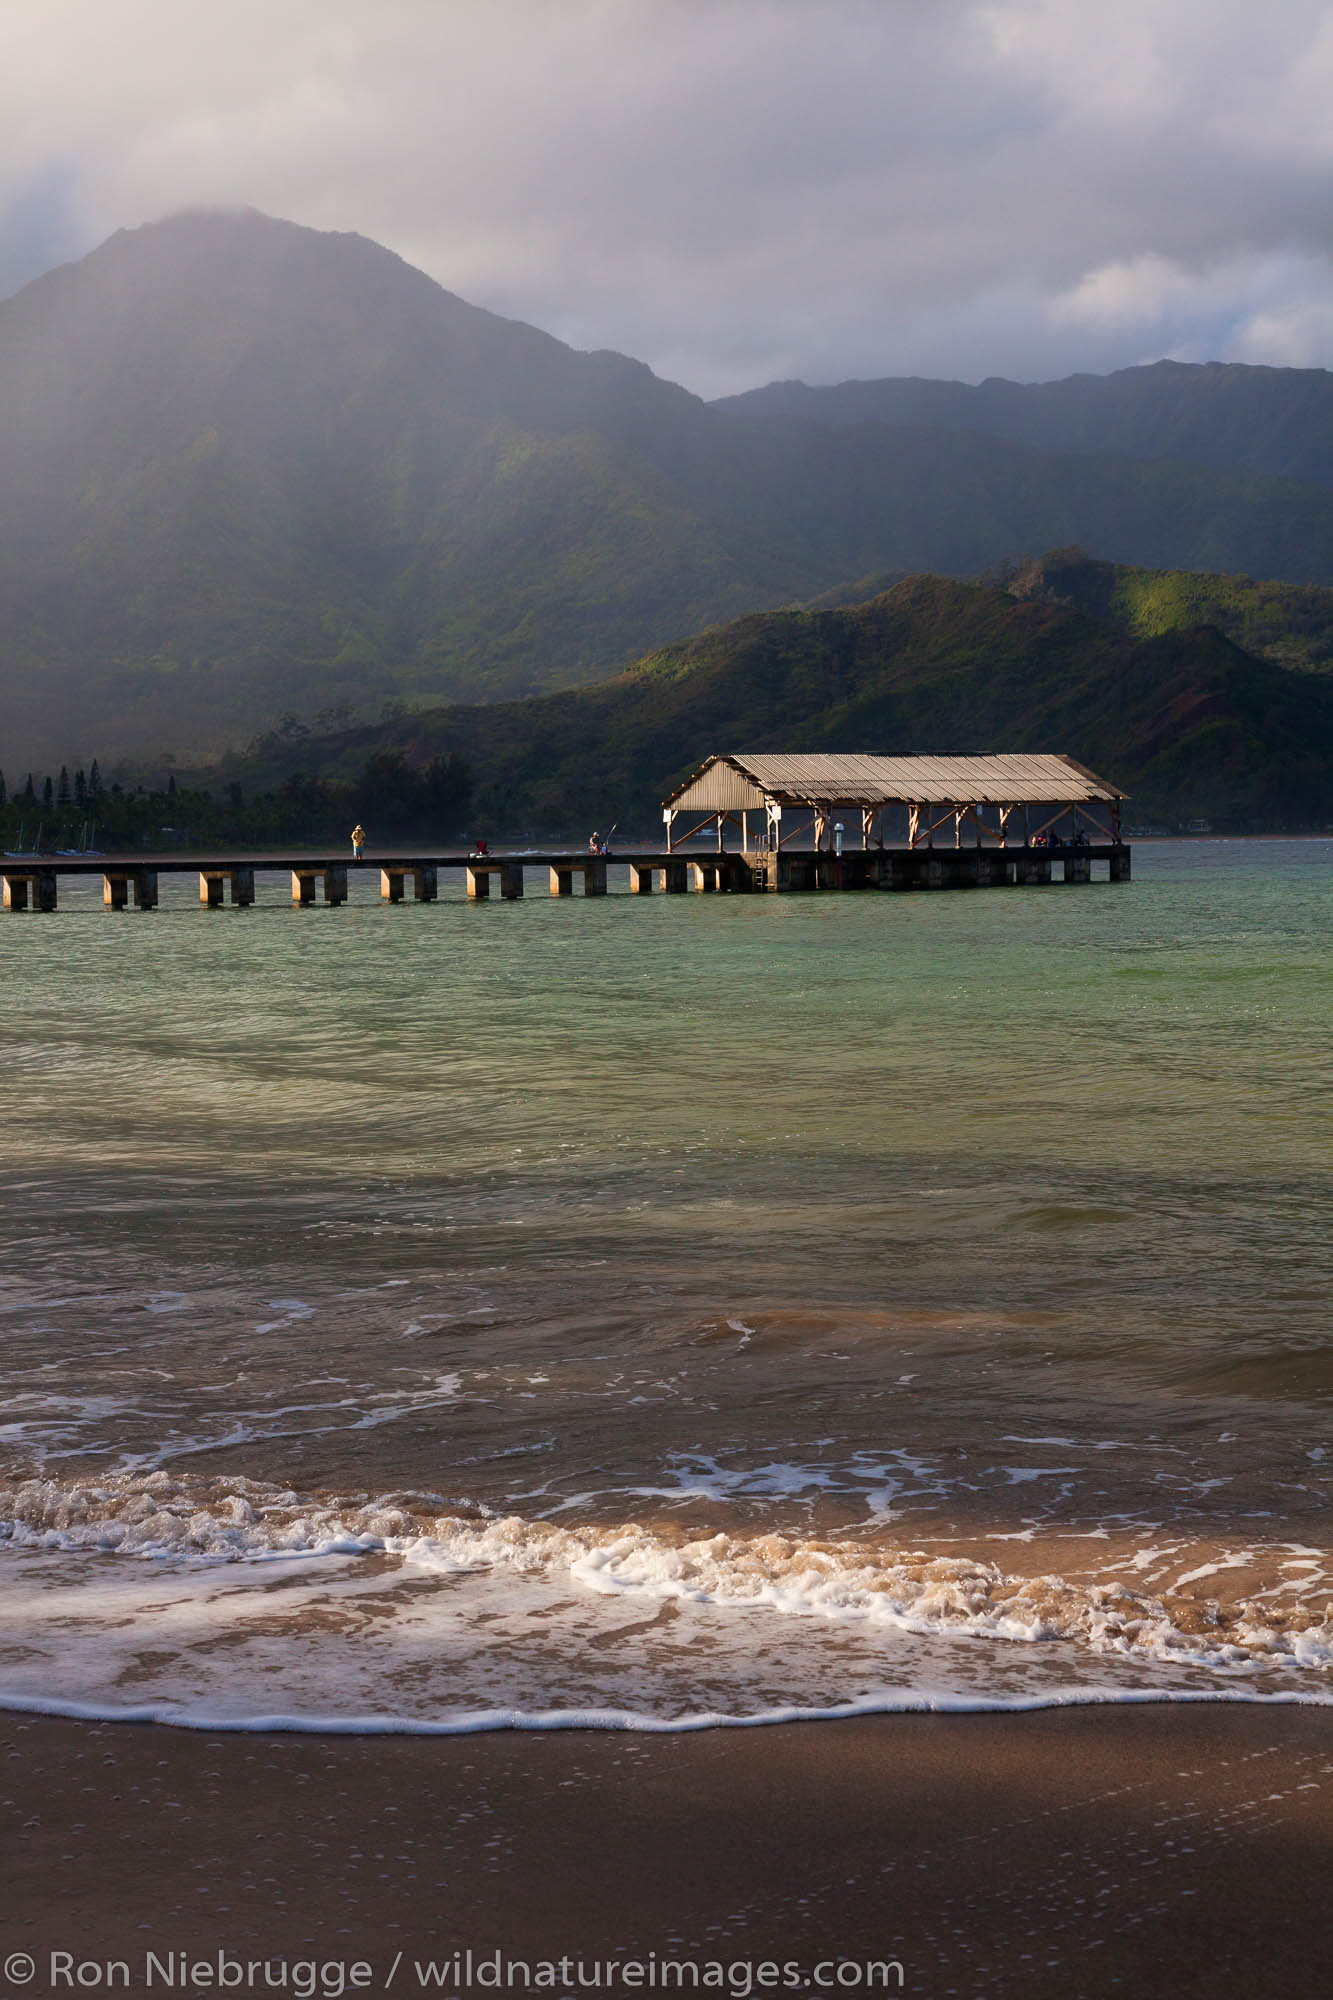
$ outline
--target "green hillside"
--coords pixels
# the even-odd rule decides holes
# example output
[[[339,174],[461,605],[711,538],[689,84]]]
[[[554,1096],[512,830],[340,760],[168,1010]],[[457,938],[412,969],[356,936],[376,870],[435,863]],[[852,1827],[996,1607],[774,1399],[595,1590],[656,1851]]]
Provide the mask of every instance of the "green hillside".
[[[522,702],[447,708],[403,717],[376,731],[350,730],[301,742],[272,739],[225,767],[224,775],[253,787],[271,784],[298,759],[307,771],[350,775],[375,751],[401,752],[416,767],[448,752],[461,753],[472,769],[475,822],[495,834],[572,833],[609,822],[651,838],[663,792],[707,754],[723,749],[924,752],[1068,751],[1133,794],[1132,818],[1179,824],[1196,815],[1239,829],[1333,822],[1333,679],[1257,660],[1209,625],[1134,637],[1117,621],[1047,599],[920,574],[857,607],[754,614],[657,653],[603,685]]]
[[[994,377],[977,384],[916,378],[883,378],[814,388],[800,381],[779,382],[718,401],[713,407],[757,420],[785,416],[839,428],[875,423],[979,431],[1045,450],[1080,453],[1110,451],[1136,458],[1175,460],[1333,486],[1333,373],[1323,369],[1278,368],[1236,363],[1192,364],[1163,360],[1101,376],[1078,374],[1048,383],[1018,383]]]
[[[1057,552],[1017,567],[1006,580],[1009,591],[1018,596],[1051,599],[1121,623],[1136,637],[1151,637],[1192,625],[1213,624],[1244,650],[1292,668],[1333,673],[1333,589],[1255,580],[1247,576],[1137,568],[1090,559],[1080,548]]]
[[[1309,460],[1257,450],[1259,434],[1319,436],[1320,371],[1229,371],[1214,433],[1198,417],[1207,370],[1155,373],[1137,422],[965,423],[954,409],[956,384],[917,385],[890,425],[878,409],[846,421],[708,405],[623,355],[576,352],[551,336],[469,305],[375,244],[244,213],[186,215],[114,237],[82,262],[51,273],[0,306],[0,767],[154,756],[202,759],[284,715],[376,717],[386,702],[497,701],[590,683],[691,632],[749,611],[803,602],[908,572],[971,575],[1020,551],[1081,543],[1116,563],[1252,574],[1333,588],[1333,493]],[[1117,407],[1144,389],[1114,376],[1083,396]],[[1155,424],[1176,455],[1139,451]]]

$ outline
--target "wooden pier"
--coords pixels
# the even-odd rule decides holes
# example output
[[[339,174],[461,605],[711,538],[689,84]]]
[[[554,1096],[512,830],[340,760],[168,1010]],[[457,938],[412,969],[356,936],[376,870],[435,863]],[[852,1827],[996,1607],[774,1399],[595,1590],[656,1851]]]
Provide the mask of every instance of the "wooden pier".
[[[1122,792],[1063,754],[896,756],[875,754],[713,755],[663,803],[665,848],[634,847],[612,856],[590,843],[587,849],[322,854],[146,855],[6,855],[0,861],[4,908],[54,912],[59,877],[101,877],[107,909],[155,909],[162,876],[197,874],[201,906],[253,906],[257,872],[288,875],[293,906],[344,905],[353,878],[378,872],[381,899],[388,904],[438,901],[442,874],[460,876],[470,902],[524,898],[532,875],[557,898],[607,895],[609,869],[625,868],[631,893],[906,891],[1092,883],[1096,867],[1115,884],[1131,880],[1131,848],[1120,838]],[[907,836],[901,844],[888,836],[895,814]],[[857,815],[848,843],[840,812]],[[713,844],[703,851],[691,844],[702,836]]]
[[[1091,883],[1097,872],[1112,883],[1131,880],[1131,848],[1123,842],[1103,845],[989,846],[950,848],[871,847],[842,853],[788,848],[739,851],[632,850],[607,856],[574,851],[511,851],[482,857],[457,851],[366,856],[360,858],[270,854],[195,856],[7,856],[0,860],[4,910],[56,911],[59,880],[101,879],[104,906],[112,911],[156,909],[162,878],[197,876],[200,906],[210,910],[254,905],[257,873],[286,875],[294,908],[344,905],[353,879],[378,876],[382,902],[437,902],[442,878],[454,878],[470,901],[517,900],[534,891],[556,897],[607,895],[610,871],[627,871],[630,894],[898,891]]]

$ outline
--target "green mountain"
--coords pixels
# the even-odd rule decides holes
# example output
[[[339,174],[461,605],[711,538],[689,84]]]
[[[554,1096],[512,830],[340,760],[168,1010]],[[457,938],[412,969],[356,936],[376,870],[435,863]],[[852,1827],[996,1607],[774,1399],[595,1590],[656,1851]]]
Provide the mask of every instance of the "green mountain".
[[[966,575],[1025,550],[1079,542],[1118,562],[1253,574],[1333,586],[1333,490],[1256,467],[1239,418],[1226,463],[1129,456],[1111,424],[1095,447],[1016,439],[939,420],[829,422],[708,405],[619,354],[580,354],[542,332],[470,306],[374,243],[241,213],[188,215],[114,237],[82,262],[51,273],[0,306],[0,768],[159,754],[201,759],[289,712],[302,719],[376,715],[385,702],[495,701],[591,683],[680,636],[751,610],[865,592],[868,579],[924,570]],[[1192,407],[1198,371],[1182,371],[1178,395]]]
[[[783,416],[840,428],[872,423],[975,431],[1060,453],[1109,451],[1141,459],[1169,459],[1333,486],[1333,374],[1321,369],[1274,368],[1231,363],[1187,364],[1166,360],[1100,377],[1082,373],[1051,383],[1021,384],[993,377],[978,385],[914,378],[890,378],[814,388],[798,381],[776,383],[718,401],[712,407],[760,420]]]
[[[1137,568],[1092,559],[1076,547],[1014,566],[1004,580],[1011,595],[1051,599],[1118,622],[1137,637],[1152,637],[1187,626],[1214,625],[1244,650],[1280,664],[1314,672],[1333,673],[1333,590],[1203,573]]]
[[[485,695],[581,681],[681,626],[757,600],[757,585],[632,442],[640,426],[685,430],[701,404],[617,355],[579,355],[544,334],[471,308],[375,245],[244,215],[190,216],[115,237],[81,264],[49,274],[0,308],[0,675],[7,733],[28,756],[49,739],[53,706],[66,749],[73,698],[89,748],[215,748],[259,718],[423,692]]]
[[[224,773],[252,788],[270,785],[297,763],[308,772],[350,776],[373,754],[401,754],[411,768],[459,752],[472,768],[475,822],[496,834],[575,833],[617,821],[626,832],[652,838],[664,791],[709,753],[728,749],[929,752],[1066,751],[1125,787],[1133,796],[1132,818],[1180,824],[1197,815],[1237,829],[1333,822],[1333,678],[1256,659],[1208,624],[1134,636],[1118,617],[1103,617],[1050,597],[918,574],[857,607],[755,614],[660,651],[600,686],[530,700],[413,713],[377,730],[350,730],[307,740],[271,739]]]

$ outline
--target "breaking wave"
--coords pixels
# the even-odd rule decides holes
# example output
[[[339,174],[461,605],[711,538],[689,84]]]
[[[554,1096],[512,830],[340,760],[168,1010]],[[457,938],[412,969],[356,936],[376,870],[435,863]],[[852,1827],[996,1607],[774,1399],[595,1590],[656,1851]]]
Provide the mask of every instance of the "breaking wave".
[[[482,1579],[502,1606],[521,1590],[529,1614],[548,1620],[550,1676],[560,1686],[574,1685],[563,1665],[588,1645],[568,1624],[570,1603],[634,1606],[636,1613],[742,1615],[771,1635],[782,1625],[892,1644],[905,1636],[934,1641],[1004,1642],[1004,1649],[1058,1646],[1092,1662],[1174,1668],[1258,1686],[1276,1670],[1295,1671],[1314,1699],[1333,1660],[1333,1623],[1326,1592],[1303,1598],[1181,1599],[1115,1578],[1100,1582],[1011,1572],[999,1563],[901,1546],[886,1539],[847,1541],[724,1532],[700,1536],[654,1524],[566,1525],[491,1514],[473,1502],[420,1492],[315,1497],[250,1479],[179,1476],[160,1471],[67,1484],[31,1477],[0,1484],[0,1543],[39,1555],[132,1558],[177,1572],[301,1560],[306,1575],[305,1615],[309,1621],[311,1565],[325,1607],[338,1606],[359,1558],[377,1559],[380,1573],[411,1585],[410,1618],[416,1626],[432,1579],[455,1586]],[[769,1704],[768,1714],[851,1713],[872,1707],[924,1705],[901,1686],[889,1697],[850,1689],[846,1702]],[[560,1716],[625,1724],[629,1710],[572,1699],[539,1706],[545,1727]],[[469,1726],[514,1725],[518,1710],[474,1711]],[[937,1692],[925,1705],[978,1706],[976,1693],[943,1702]],[[644,1726],[655,1725],[641,1685],[635,1711]],[[998,1706],[1027,1705],[1026,1697],[995,1688]],[[736,1719],[728,1704],[708,1707],[708,1720]],[[382,1617],[374,1638],[382,1659],[390,1658]],[[571,1638],[564,1655],[558,1640],[563,1616]],[[700,1673],[717,1668],[704,1645]],[[240,1615],[233,1588],[226,1617]]]

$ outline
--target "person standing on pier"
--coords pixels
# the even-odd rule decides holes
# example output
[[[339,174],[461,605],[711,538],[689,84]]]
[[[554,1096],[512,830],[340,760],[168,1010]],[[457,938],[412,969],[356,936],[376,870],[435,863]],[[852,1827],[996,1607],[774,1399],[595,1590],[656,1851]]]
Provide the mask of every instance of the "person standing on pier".
[[[351,838],[354,860],[358,861],[362,858],[366,837],[364,828],[358,823],[352,831]]]

